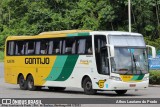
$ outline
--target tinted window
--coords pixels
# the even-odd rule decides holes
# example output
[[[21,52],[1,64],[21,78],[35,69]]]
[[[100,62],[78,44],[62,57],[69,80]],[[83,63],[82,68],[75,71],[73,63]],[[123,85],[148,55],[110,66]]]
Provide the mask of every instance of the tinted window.
[[[40,54],[48,54],[48,49],[49,45],[47,40],[41,40],[40,43]]]
[[[76,42],[75,38],[66,38],[63,42],[63,54],[75,54],[76,52]]]
[[[48,49],[49,47],[48,54],[61,54],[62,46],[62,40],[60,39],[51,39],[48,44]]]
[[[91,37],[83,37],[79,39],[78,38],[77,45],[78,48],[77,53],[80,54],[92,54],[92,42]]]
[[[25,51],[26,49],[25,54],[27,55],[31,55],[35,54],[35,41],[27,41],[26,43],[26,47]]]
[[[28,40],[12,41],[8,42],[7,45],[7,55],[42,55],[42,54],[46,55],[48,54],[52,55],[65,54],[92,54],[92,41],[91,36],[81,36],[83,37],[77,36],[79,37],[71,37],[63,38],[45,39]]]
[[[14,55],[15,42],[14,41],[11,41],[7,42],[7,55]]]
[[[24,51],[25,46],[25,42],[23,41],[15,41],[15,55],[24,55],[24,53],[25,49]]]

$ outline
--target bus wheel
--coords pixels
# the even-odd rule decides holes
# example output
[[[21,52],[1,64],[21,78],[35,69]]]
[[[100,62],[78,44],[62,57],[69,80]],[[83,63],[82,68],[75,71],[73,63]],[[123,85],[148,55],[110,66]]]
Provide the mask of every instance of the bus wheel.
[[[28,90],[32,91],[37,90],[35,89],[38,87],[34,86],[34,80],[32,76],[33,75],[29,75],[27,79]]]
[[[92,88],[92,83],[90,79],[91,78],[85,78],[83,82],[84,93],[90,95],[96,94],[95,93],[98,91],[93,89]]]
[[[49,90],[53,90],[55,88],[53,87],[48,87]]]
[[[67,87],[53,87],[54,91],[64,91],[66,88]]]
[[[27,89],[27,83],[24,79],[24,76],[22,75],[20,75],[18,79],[18,81],[20,89],[25,90]]]
[[[40,86],[36,86],[36,90],[41,90],[43,88]]]
[[[123,95],[128,91],[126,90],[116,90],[115,92],[119,95]]]

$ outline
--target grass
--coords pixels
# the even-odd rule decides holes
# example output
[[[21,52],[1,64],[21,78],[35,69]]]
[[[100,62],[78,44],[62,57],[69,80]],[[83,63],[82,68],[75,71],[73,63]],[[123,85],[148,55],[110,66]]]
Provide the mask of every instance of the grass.
[[[0,51],[0,62],[3,62],[4,60],[4,52],[2,51]]]
[[[149,83],[152,84],[160,85],[160,70],[150,70],[149,74],[150,72],[150,76],[149,79],[150,79]]]

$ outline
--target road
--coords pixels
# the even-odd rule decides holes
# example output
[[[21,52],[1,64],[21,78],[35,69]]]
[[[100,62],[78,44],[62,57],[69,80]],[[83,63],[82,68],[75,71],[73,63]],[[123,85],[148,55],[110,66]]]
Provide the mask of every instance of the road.
[[[125,95],[121,96],[119,96],[113,91],[107,91],[99,92],[95,95],[86,95],[83,93],[83,89],[73,88],[66,88],[66,90],[62,92],[56,92],[48,90],[47,87],[45,87],[41,90],[40,91],[36,91],[20,90],[18,85],[10,84],[5,83],[4,80],[4,64],[2,63],[0,63],[0,98],[160,98],[160,86],[152,87],[147,88],[149,89],[136,91],[132,90],[128,91]],[[121,104],[122,107],[128,106]],[[93,107],[96,105],[89,105]],[[116,103],[114,106],[118,106]],[[147,105],[145,105],[145,107],[149,106]],[[89,106],[87,105],[82,105],[85,106]],[[104,106],[106,105],[102,105],[100,106]],[[139,105],[142,106],[144,105]],[[155,106],[157,105],[152,105]],[[98,106],[97,104],[96,106]],[[113,105],[111,106],[113,107]]]

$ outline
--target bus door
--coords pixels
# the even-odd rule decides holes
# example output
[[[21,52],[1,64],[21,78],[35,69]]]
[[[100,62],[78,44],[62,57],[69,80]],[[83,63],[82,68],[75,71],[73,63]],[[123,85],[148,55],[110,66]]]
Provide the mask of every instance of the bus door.
[[[95,56],[96,60],[97,70],[99,74],[108,75],[109,75],[109,65],[108,52],[106,46],[106,36],[102,35],[96,35],[93,37],[95,37],[94,41],[95,45]]]

